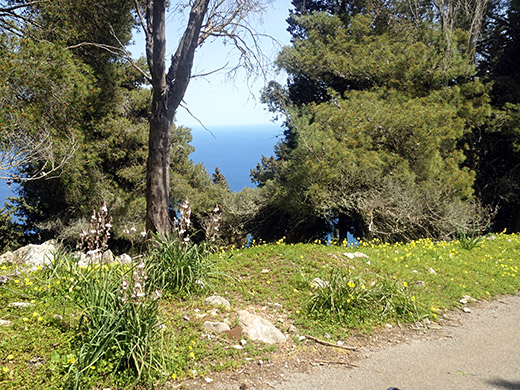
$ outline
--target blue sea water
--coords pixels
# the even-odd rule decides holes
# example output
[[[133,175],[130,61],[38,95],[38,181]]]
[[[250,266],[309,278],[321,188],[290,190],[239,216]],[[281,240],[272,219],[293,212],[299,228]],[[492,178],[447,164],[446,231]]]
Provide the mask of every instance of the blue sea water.
[[[193,140],[192,144],[196,149],[190,158],[196,163],[203,163],[208,173],[212,174],[217,166],[226,178],[232,191],[239,191],[246,187],[254,187],[250,179],[250,171],[260,162],[262,155],[269,156],[273,155],[274,147],[283,131],[279,125],[271,124],[269,125],[223,126],[208,127],[208,130],[198,127],[192,129]]]
[[[192,145],[197,149],[190,157],[196,163],[203,163],[208,173],[212,174],[217,166],[226,178],[232,191],[239,191],[246,187],[254,187],[250,180],[250,172],[261,159],[262,154],[268,156],[273,155],[274,147],[283,131],[279,125],[268,124],[264,125],[224,126],[213,126],[207,127],[211,132],[201,127],[193,127],[192,132],[193,138]],[[8,188],[6,181],[0,180],[0,209],[4,208],[4,201],[9,196],[14,196],[13,189]]]

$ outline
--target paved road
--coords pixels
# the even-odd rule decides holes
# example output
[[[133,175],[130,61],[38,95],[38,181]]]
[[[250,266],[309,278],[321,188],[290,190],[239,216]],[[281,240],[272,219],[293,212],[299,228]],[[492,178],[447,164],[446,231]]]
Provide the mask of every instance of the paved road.
[[[305,374],[285,374],[288,381],[274,386],[276,390],[384,390],[393,387],[403,390],[478,390],[482,389],[511,390],[520,390],[520,295],[502,298],[498,301],[480,304],[462,317],[463,325],[459,327],[447,327],[442,331],[443,337],[433,340],[417,340],[384,349],[358,362],[360,368],[321,368]]]

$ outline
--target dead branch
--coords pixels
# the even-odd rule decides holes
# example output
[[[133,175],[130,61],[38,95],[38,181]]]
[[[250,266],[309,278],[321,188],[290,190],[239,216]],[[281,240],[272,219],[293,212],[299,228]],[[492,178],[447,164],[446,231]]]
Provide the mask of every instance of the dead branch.
[[[359,349],[360,348],[349,346],[339,345],[322,340],[319,339],[309,335],[305,335],[305,337],[318,343],[327,346],[334,347],[351,351],[358,351]]]

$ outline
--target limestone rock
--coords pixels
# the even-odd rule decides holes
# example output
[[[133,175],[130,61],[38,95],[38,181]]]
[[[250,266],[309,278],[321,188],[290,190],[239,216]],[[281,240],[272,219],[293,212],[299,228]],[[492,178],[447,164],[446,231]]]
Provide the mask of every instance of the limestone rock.
[[[231,330],[228,324],[221,322],[217,322],[206,321],[203,325],[204,329],[214,332],[221,333]]]
[[[8,307],[17,308],[25,308],[33,306],[33,304],[28,302],[12,302],[8,304]]]
[[[230,304],[229,301],[222,297],[217,295],[212,295],[214,296],[207,297],[204,302],[209,305],[214,306],[223,306],[227,308],[228,309],[230,308]]]
[[[282,343],[286,341],[286,336],[281,332],[269,321],[259,316],[252,314],[245,310],[238,311],[239,318],[239,322],[243,329],[243,331],[251,340],[258,340],[270,344]]]
[[[364,253],[357,251],[353,253],[356,258],[369,258],[369,256]]]
[[[56,244],[54,240],[51,240],[39,245],[30,244],[19,249],[14,252],[13,253],[17,259],[15,261],[19,260],[22,263],[31,266],[40,266],[50,264],[53,259],[55,253],[57,249]]]
[[[458,301],[462,304],[467,304],[469,302],[476,302],[476,299],[475,299],[468,295],[465,295]]]
[[[7,263],[13,263],[15,262],[16,256],[10,251],[9,251],[1,255],[0,256],[0,264]]]
[[[133,261],[131,256],[125,253],[124,253],[119,256],[117,256],[115,260],[121,264],[132,264],[132,260]]]

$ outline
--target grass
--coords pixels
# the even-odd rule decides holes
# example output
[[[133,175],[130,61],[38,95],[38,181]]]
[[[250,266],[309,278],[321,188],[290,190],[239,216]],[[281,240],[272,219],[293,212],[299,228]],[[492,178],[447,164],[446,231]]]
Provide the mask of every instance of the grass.
[[[520,285],[520,235],[497,234],[473,241],[468,249],[460,239],[449,242],[418,241],[407,244],[362,243],[355,249],[340,245],[294,244],[261,244],[248,248],[223,250],[208,257],[197,252],[185,266],[194,273],[187,279],[176,277],[179,283],[168,287],[171,292],[155,302],[144,320],[127,319],[128,324],[145,323],[150,325],[153,341],[148,345],[159,363],[168,362],[140,377],[129,357],[133,351],[109,350],[93,364],[86,364],[84,388],[129,388],[137,382],[145,389],[151,381],[158,386],[195,376],[205,376],[245,364],[248,358],[264,359],[280,350],[249,340],[242,351],[232,347],[235,342],[221,336],[208,334],[201,325],[207,320],[227,320],[232,326],[236,321],[236,311],[247,308],[273,320],[279,329],[285,332],[292,323],[299,333],[322,338],[325,332],[335,341],[360,332],[368,332],[387,323],[413,322],[428,319],[434,321],[446,310],[460,306],[459,300],[467,294],[477,299],[492,299],[497,295],[518,293]],[[122,317],[112,313],[92,314],[91,310],[107,306],[95,301],[104,297],[118,310],[117,300],[122,274],[130,280],[135,270],[118,266],[83,270],[62,254],[55,259],[55,267],[29,273],[13,265],[0,265],[0,274],[9,276],[9,281],[0,287],[0,319],[11,321],[10,326],[0,326],[0,389],[66,389],[65,375],[76,372],[89,335],[96,332],[94,322],[105,314],[114,321]],[[205,297],[217,293],[231,301],[231,310],[214,313],[203,302]],[[97,294],[87,282],[111,273],[118,277],[112,288],[105,288],[105,295]],[[112,334],[117,346],[137,331],[127,328],[109,327],[119,329],[118,335]],[[203,288],[194,288],[193,282],[211,276],[228,275],[214,278]],[[369,257],[351,259],[343,253],[360,251]],[[31,306],[18,308],[7,306],[13,302],[28,302]],[[319,287],[314,281],[316,277],[328,283]],[[191,294],[178,294],[189,290]]]

